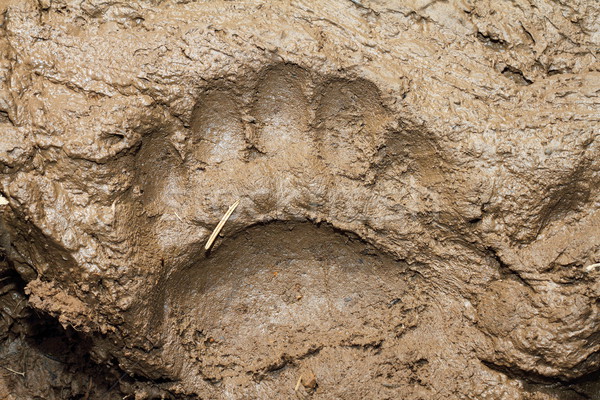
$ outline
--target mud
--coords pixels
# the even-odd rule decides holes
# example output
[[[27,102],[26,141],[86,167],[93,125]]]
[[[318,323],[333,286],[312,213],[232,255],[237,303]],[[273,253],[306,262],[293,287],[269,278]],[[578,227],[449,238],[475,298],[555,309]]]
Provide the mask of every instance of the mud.
[[[598,306],[600,267],[600,151],[598,143],[600,76],[600,7],[593,1],[436,2],[336,1],[242,2],[26,0],[0,4],[0,164],[1,221],[0,307],[0,397],[64,399],[237,398],[599,399],[600,325]],[[206,240],[229,206],[239,199],[240,203],[209,253],[204,250]]]

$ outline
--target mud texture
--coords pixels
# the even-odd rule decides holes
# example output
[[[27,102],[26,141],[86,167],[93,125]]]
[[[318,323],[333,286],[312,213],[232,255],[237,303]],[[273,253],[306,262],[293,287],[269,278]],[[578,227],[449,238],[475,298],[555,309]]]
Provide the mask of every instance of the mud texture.
[[[600,336],[600,166],[600,5],[594,0],[434,1],[183,1],[18,0],[0,4],[0,170],[1,213],[0,314],[0,397],[59,399],[193,399],[600,399]],[[210,253],[204,250],[205,242],[229,205],[241,200]]]

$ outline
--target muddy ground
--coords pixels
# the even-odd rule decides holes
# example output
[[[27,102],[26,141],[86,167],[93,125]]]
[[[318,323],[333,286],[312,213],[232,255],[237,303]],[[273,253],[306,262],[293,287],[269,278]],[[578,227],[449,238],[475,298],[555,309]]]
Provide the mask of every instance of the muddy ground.
[[[303,1],[182,1],[20,0],[0,4],[0,399],[488,399],[567,400],[600,399],[600,155],[598,123],[600,119],[600,6],[594,1]],[[228,208],[239,202],[211,249],[205,250],[207,240]]]

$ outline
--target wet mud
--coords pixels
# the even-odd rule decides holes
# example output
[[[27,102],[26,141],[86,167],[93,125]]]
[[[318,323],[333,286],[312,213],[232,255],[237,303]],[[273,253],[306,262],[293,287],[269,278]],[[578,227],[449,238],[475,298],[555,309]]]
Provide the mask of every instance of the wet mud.
[[[261,2],[31,0],[0,2],[0,386],[0,399],[467,399],[586,400],[600,398],[600,284],[600,152],[597,127],[600,119],[600,8],[594,1],[437,2],[372,0]],[[205,244],[227,209],[239,201],[210,250]]]

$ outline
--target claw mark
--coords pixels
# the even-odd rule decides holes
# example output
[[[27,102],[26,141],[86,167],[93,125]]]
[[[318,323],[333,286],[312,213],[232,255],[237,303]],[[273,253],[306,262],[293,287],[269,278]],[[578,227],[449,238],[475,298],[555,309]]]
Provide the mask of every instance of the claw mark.
[[[216,238],[222,229],[224,225],[238,205],[241,200],[237,200],[234,204],[231,205],[214,230],[208,240],[205,246],[205,251],[209,251],[213,244]]]

